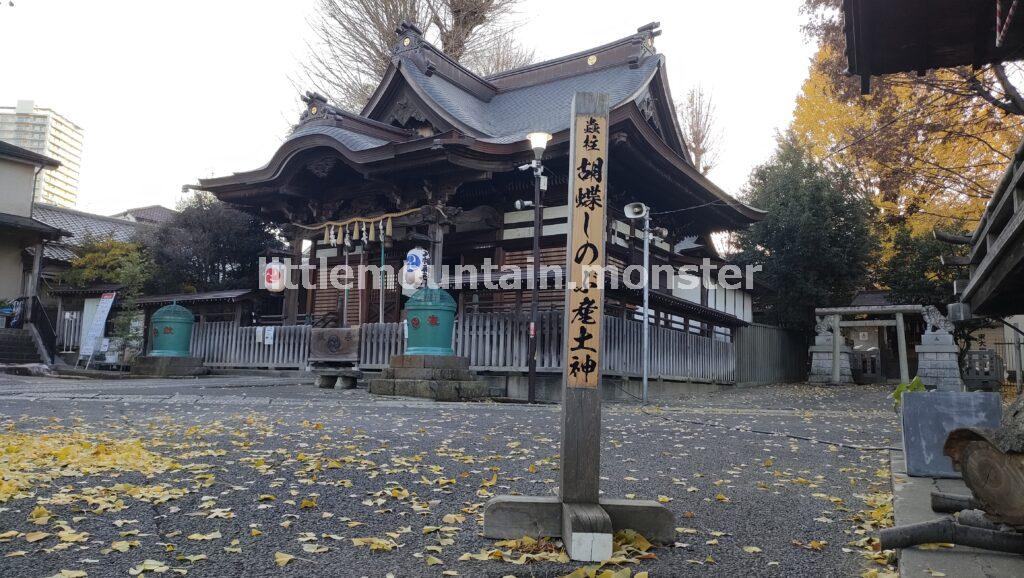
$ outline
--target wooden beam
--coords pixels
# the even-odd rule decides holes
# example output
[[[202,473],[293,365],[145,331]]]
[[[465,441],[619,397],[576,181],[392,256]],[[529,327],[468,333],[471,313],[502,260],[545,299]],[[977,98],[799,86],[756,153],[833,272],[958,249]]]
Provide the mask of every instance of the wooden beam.
[[[970,257],[966,256],[952,255],[943,255],[939,258],[943,266],[969,266],[971,263]]]
[[[971,237],[963,235],[951,233],[937,229],[933,229],[933,237],[937,240],[950,244],[965,245],[971,245]]]

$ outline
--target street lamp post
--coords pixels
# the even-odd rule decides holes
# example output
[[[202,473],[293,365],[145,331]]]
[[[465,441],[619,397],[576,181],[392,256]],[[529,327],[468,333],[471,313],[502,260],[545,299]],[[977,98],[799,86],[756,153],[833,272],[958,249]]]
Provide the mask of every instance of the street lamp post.
[[[648,401],[649,361],[649,331],[649,293],[650,275],[649,271],[650,255],[650,238],[651,234],[650,221],[650,208],[642,203],[629,203],[624,209],[626,216],[631,219],[642,219],[644,240],[643,257],[643,319],[642,342],[642,400],[645,405]]]
[[[531,319],[529,329],[528,372],[528,402],[533,404],[536,400],[537,372],[537,334],[539,299],[540,251],[540,239],[542,232],[542,214],[543,208],[541,196],[542,190],[547,186],[542,186],[543,168],[541,161],[547,143],[551,138],[550,134],[543,132],[534,132],[527,135],[534,153],[534,159],[529,166],[533,170],[534,182],[534,197],[533,206],[534,210],[533,241],[532,253],[533,257],[531,303]]]

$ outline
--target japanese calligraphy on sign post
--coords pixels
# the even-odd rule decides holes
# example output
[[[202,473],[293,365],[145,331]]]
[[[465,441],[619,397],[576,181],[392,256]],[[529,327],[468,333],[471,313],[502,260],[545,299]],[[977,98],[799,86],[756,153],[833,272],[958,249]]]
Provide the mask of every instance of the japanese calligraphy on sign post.
[[[566,338],[566,386],[572,388],[597,388],[600,376],[601,332],[604,305],[603,298],[603,269],[605,262],[605,221],[607,182],[608,116],[594,111],[606,107],[579,106],[580,93],[574,100],[573,123],[571,127],[570,184],[568,192],[569,220],[570,233],[567,246]],[[604,95],[584,95],[590,98],[608,98]]]

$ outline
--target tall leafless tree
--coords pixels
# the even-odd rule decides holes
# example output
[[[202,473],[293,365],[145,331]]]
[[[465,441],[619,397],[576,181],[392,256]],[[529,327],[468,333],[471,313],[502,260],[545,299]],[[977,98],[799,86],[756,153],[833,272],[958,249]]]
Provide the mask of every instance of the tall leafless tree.
[[[317,12],[310,22],[315,37],[309,46],[310,57],[303,63],[301,84],[308,83],[338,105],[350,110],[357,110],[366,103],[391,61],[391,51],[397,39],[395,29],[404,21],[413,22],[423,27],[426,36],[437,43],[447,55],[484,74],[527,64],[533,60],[533,52],[520,47],[511,32],[517,25],[513,18],[515,8],[521,0],[318,0]]]
[[[717,165],[718,157],[718,148],[721,135],[716,126],[716,108],[711,95],[705,93],[702,87],[696,86],[689,90],[684,101],[677,106],[677,113],[681,121],[681,127],[693,159],[694,165],[700,173],[705,175]]]

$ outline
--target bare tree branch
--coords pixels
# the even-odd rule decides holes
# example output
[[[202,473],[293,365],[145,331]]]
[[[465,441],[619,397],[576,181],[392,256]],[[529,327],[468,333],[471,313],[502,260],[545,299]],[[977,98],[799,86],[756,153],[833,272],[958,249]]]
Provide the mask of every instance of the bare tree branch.
[[[518,25],[511,17],[520,0],[318,0],[317,13],[310,21],[314,39],[308,43],[309,57],[302,65],[302,79],[295,84],[308,83],[335,103],[349,110],[358,110],[366,103],[391,61],[393,47],[397,39],[395,30],[404,20],[426,26],[425,35],[438,43],[443,52],[474,70],[487,74],[527,64],[533,60],[533,51],[521,48],[512,32]]]
[[[716,108],[710,95],[706,95],[701,87],[697,86],[689,90],[683,103],[677,105],[677,113],[681,120],[681,128],[693,159],[694,165],[700,173],[705,175],[717,165],[720,134],[716,127]]]

